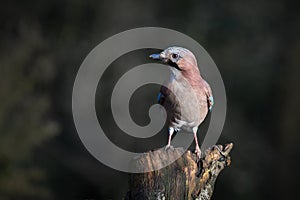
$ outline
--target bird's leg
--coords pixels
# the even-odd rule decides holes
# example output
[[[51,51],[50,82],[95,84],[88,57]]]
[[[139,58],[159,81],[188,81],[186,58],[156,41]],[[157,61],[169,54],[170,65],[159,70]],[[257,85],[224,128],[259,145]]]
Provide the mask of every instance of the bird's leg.
[[[201,155],[201,150],[198,143],[197,134],[198,127],[194,127],[193,130],[194,137],[196,146],[195,148],[195,152],[198,158],[200,159]]]
[[[167,147],[166,145],[165,149],[167,150],[168,148],[172,148],[171,143],[172,136],[174,132],[174,128],[170,127],[169,126],[168,132],[169,130],[169,135]]]

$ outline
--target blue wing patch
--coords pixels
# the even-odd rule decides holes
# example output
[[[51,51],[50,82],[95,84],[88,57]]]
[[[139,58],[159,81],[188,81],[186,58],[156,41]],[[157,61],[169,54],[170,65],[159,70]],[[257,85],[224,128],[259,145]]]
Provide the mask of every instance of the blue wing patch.
[[[209,106],[209,111],[211,111],[214,104],[214,101],[213,96],[211,96],[207,99],[209,99],[210,107]]]
[[[160,92],[157,97],[157,101],[159,104],[162,94],[161,92]]]

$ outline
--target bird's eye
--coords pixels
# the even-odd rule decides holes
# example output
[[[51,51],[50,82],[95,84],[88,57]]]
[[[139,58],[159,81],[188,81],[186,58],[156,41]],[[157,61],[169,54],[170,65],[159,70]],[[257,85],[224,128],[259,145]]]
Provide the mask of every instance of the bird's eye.
[[[172,54],[172,58],[176,59],[177,57],[178,59],[178,54],[174,54],[176,53]]]

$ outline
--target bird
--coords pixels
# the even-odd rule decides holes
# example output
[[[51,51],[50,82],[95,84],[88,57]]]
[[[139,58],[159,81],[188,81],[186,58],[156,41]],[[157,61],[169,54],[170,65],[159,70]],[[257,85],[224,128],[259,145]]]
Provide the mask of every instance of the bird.
[[[161,52],[156,54],[151,54],[149,58],[160,61],[170,67],[170,76],[161,87],[157,99],[158,103],[165,108],[167,115],[166,124],[167,122],[169,136],[167,145],[165,149],[172,147],[171,145],[172,135],[181,130],[185,130],[193,133],[196,146],[195,147],[195,153],[200,160],[201,156],[201,150],[198,143],[197,132],[198,128],[212,109],[214,102],[212,91],[210,85],[202,78],[195,55],[187,48],[174,46],[167,48]]]

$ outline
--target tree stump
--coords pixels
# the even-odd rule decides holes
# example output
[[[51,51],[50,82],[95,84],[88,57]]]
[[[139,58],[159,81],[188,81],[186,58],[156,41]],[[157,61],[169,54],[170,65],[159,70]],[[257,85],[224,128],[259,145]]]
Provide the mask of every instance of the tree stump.
[[[216,145],[206,150],[203,157],[198,162],[196,159],[196,155],[188,151],[184,153],[183,148],[167,149],[169,150],[160,149],[143,154],[138,158],[136,158],[137,164],[142,168],[151,169],[156,166],[160,166],[167,159],[171,159],[181,154],[184,154],[173,163],[162,169],[145,173],[132,174],[130,178],[130,189],[126,196],[125,200],[196,200],[209,200],[213,194],[215,182],[219,174],[225,167],[230,165],[231,161],[229,154],[233,147],[232,143],[224,145]]]

